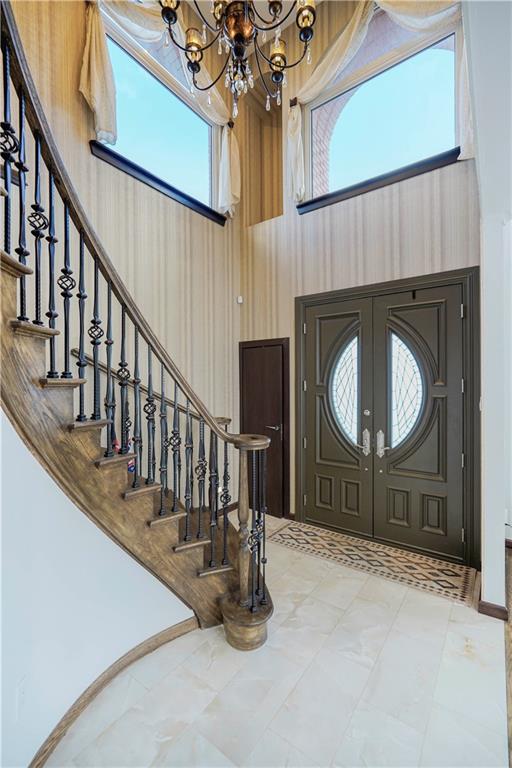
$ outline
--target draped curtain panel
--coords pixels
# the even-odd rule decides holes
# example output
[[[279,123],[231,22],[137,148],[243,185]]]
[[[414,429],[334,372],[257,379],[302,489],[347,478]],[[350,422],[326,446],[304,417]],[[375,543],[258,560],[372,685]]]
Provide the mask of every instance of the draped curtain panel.
[[[460,3],[452,0],[443,0],[419,2],[419,0],[363,0],[358,3],[351,19],[338,36],[331,47],[322,58],[291,104],[288,115],[287,143],[288,184],[291,197],[296,202],[302,201],[306,195],[304,151],[302,135],[302,106],[315,101],[323,91],[333,84],[358,51],[365,40],[370,22],[378,6],[397,24],[410,31],[432,35],[451,31],[462,23]],[[458,84],[457,125],[461,149],[460,160],[474,156],[472,124],[468,88],[466,52],[464,43],[459,47],[457,64]]]
[[[88,4],[86,37],[79,89],[93,112],[96,136],[99,141],[115,144],[117,135],[116,114],[116,89],[108,49],[102,13],[115,23],[120,29],[134,39],[143,42],[158,42],[166,32],[159,5],[149,0],[111,0],[106,2],[91,0]],[[229,124],[230,113],[217,88],[211,88],[209,99],[207,92],[193,91],[198,111],[210,122],[222,128],[220,145],[219,174],[217,195],[218,209],[223,213],[232,216],[240,199],[240,163],[238,142]],[[184,47],[186,37],[179,21],[173,26],[178,43]],[[201,87],[205,87],[212,80],[203,66],[196,82]],[[191,75],[187,67],[185,54],[180,50],[180,57],[186,80],[192,86]]]

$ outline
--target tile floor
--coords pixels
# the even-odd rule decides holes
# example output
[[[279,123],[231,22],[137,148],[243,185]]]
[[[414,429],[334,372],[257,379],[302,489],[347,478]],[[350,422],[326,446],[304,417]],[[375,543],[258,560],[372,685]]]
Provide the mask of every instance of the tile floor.
[[[47,766],[79,766],[115,768],[134,766],[245,766],[253,768],[323,766],[479,766],[508,766],[506,726],[504,624],[441,598],[268,543],[269,581],[275,606],[266,646],[252,653],[237,652],[225,643],[222,628],[196,631],[168,644],[124,670],[83,712],[48,761]]]

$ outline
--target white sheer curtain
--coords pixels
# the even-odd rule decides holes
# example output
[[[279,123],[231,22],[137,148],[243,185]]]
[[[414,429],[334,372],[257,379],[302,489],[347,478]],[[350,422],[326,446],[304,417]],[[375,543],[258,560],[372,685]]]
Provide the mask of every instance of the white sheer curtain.
[[[319,97],[323,91],[333,83],[355,55],[364,41],[375,9],[379,7],[388,14],[395,23],[411,31],[433,34],[451,30],[461,23],[460,3],[449,0],[424,1],[414,0],[359,1],[353,15],[327,53],[320,61],[307,81],[297,93],[296,102],[288,111],[287,158],[290,193],[294,201],[299,202],[305,197],[304,151],[302,137],[302,117],[301,106],[310,103]],[[467,67],[464,44],[459,52],[458,71],[458,89],[457,121],[462,158],[473,157],[473,136],[467,82]]]
[[[97,0],[88,3],[86,40],[79,88],[93,112],[97,139],[115,145],[117,132],[116,123],[116,113],[115,86],[106,39],[102,15]],[[230,125],[230,113],[217,88],[211,88],[209,100],[207,92],[194,91],[194,97],[199,111],[212,123],[222,128],[219,166],[218,207],[220,211],[231,216],[240,200],[240,164],[238,143]],[[160,12],[160,6],[150,0],[137,1],[127,0],[109,0],[101,3],[101,9],[119,28],[136,40],[144,42],[158,42],[166,31]],[[179,43],[184,46],[185,36],[179,21],[174,25],[174,32]],[[199,86],[205,87],[211,79],[203,66],[197,80]],[[185,53],[179,53],[187,82],[191,85],[191,75],[187,67]]]

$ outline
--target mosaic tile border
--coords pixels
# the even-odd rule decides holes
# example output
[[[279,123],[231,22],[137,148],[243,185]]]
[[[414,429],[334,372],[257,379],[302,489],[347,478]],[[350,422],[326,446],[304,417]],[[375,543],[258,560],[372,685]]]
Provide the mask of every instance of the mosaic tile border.
[[[459,564],[455,564],[410,551],[299,522],[290,521],[269,536],[269,540],[308,554],[332,561],[425,591],[438,595],[461,604],[472,606],[475,586],[476,573],[475,569]]]

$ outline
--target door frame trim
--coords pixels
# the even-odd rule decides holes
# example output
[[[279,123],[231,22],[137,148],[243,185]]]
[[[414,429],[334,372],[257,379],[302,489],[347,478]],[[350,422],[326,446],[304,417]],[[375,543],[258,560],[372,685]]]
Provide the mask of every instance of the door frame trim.
[[[305,470],[303,455],[304,420],[304,396],[302,384],[305,374],[305,335],[303,331],[306,310],[311,307],[346,300],[369,298],[392,293],[453,285],[461,285],[464,308],[463,343],[463,374],[465,382],[464,414],[463,419],[465,466],[463,482],[463,514],[466,546],[464,562],[479,570],[481,566],[481,533],[480,528],[481,504],[480,382],[480,270],[478,266],[353,287],[332,291],[295,297],[295,340],[296,352],[295,375],[296,397],[295,409],[296,427],[296,484],[296,520],[304,522],[304,509],[302,503]]]
[[[239,341],[239,374],[240,430],[243,434],[244,428],[242,417],[242,388],[243,350],[250,348],[280,346],[283,351],[283,369],[282,373],[283,391],[283,507],[283,518],[290,518],[290,351],[290,341],[289,337],[243,341]]]

